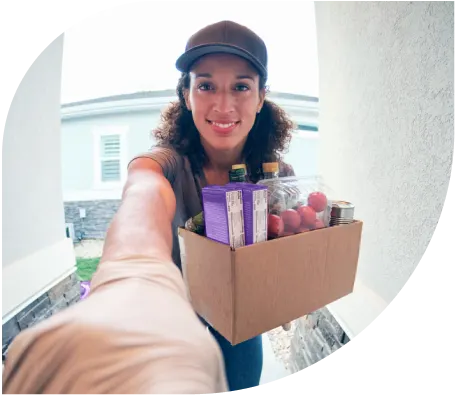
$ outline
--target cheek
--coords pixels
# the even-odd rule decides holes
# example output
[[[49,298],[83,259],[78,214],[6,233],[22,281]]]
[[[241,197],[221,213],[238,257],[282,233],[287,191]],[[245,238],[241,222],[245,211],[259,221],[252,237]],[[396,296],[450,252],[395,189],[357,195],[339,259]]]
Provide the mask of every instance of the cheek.
[[[242,119],[245,126],[249,131],[252,127],[256,119],[258,107],[258,102],[254,100],[250,100],[247,102],[243,103],[243,104],[240,108],[241,119]]]
[[[198,121],[205,120],[205,115],[207,111],[208,107],[207,99],[206,101],[205,99],[195,94],[190,96],[189,101],[190,101],[191,109],[194,121]]]

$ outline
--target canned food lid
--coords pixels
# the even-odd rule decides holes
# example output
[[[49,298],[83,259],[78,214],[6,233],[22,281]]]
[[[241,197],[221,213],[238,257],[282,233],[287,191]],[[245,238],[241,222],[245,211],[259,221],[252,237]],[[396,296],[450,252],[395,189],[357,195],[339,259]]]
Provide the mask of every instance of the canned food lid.
[[[246,170],[246,165],[244,164],[234,164],[236,165],[232,165],[232,170],[242,169]]]
[[[354,209],[354,205],[352,203],[345,201],[332,201],[332,206],[333,208],[350,209]]]

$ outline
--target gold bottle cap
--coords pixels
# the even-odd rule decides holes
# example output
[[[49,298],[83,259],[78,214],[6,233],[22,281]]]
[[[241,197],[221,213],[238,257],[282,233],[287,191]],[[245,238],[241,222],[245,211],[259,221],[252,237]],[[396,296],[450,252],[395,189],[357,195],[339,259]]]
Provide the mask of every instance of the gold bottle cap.
[[[263,166],[263,172],[268,173],[275,173],[279,172],[279,163],[277,162],[272,162],[268,163],[263,163],[262,168]]]
[[[234,164],[236,165],[232,165],[232,170],[242,169],[246,170],[246,165],[244,164]]]

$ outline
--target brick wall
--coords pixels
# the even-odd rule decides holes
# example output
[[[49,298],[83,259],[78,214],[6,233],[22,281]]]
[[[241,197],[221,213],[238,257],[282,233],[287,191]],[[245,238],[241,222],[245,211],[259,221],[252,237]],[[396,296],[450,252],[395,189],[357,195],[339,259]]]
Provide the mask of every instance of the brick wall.
[[[81,237],[87,239],[104,239],[108,227],[120,205],[121,200],[96,200],[92,201],[64,202],[65,223],[73,223],[76,237]],[[80,216],[80,208],[85,209],[86,217],[82,219]]]
[[[297,320],[296,327],[291,344],[291,353],[289,366],[292,373],[299,371],[321,360],[340,348],[350,340],[335,319],[325,307]]]
[[[80,297],[80,287],[77,279],[76,274],[72,274],[59,283],[47,292],[39,297],[8,321],[2,325],[2,360],[6,355],[8,347],[13,340],[21,331],[30,327],[73,304],[77,303]]]

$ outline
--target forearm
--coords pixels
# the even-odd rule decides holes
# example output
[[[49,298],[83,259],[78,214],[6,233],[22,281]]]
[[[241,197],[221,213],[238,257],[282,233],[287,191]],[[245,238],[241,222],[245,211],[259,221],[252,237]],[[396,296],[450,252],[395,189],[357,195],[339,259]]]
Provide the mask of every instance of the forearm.
[[[114,217],[106,236],[101,262],[140,258],[144,258],[152,260],[171,261],[172,241],[172,230],[171,225],[175,210],[175,198],[172,188],[165,178],[149,171],[141,172],[136,171],[134,175],[130,175],[123,192],[122,202],[118,211]]]

